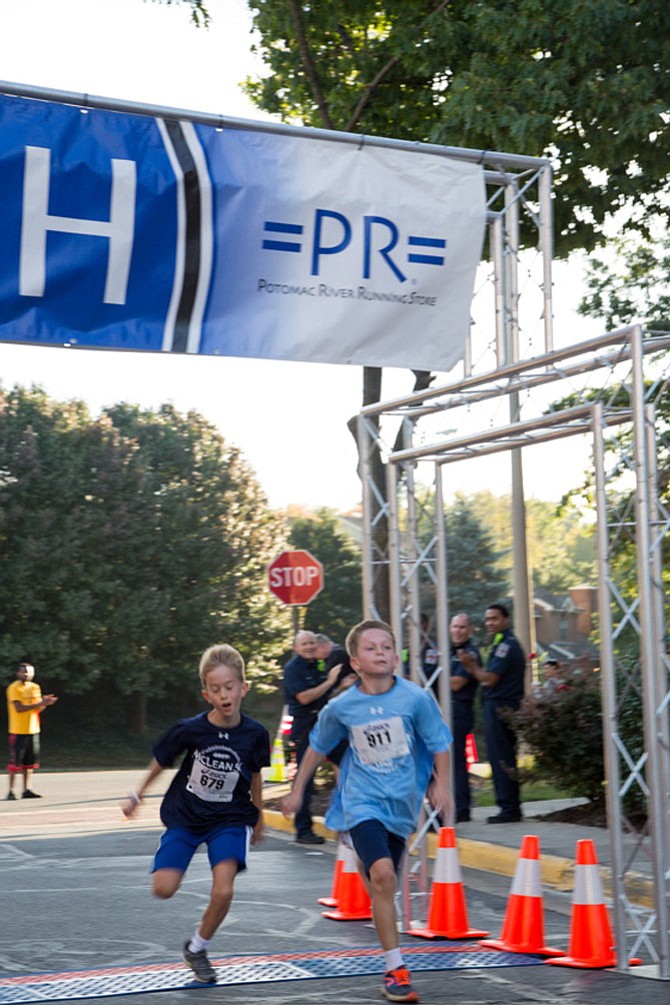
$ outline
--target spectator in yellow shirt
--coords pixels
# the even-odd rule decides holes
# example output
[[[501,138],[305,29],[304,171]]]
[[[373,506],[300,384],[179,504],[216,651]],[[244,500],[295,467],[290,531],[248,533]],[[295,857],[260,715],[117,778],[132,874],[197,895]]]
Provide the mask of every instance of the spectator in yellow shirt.
[[[33,771],[39,767],[39,742],[41,726],[40,714],[43,710],[56,702],[57,698],[52,694],[42,696],[40,687],[34,680],[34,666],[23,661],[18,668],[15,680],[6,689],[7,701],[9,746],[9,762],[8,766],[9,784],[8,800],[16,799],[14,788],[17,775],[23,774],[23,788],[22,799],[41,797],[30,788]]]

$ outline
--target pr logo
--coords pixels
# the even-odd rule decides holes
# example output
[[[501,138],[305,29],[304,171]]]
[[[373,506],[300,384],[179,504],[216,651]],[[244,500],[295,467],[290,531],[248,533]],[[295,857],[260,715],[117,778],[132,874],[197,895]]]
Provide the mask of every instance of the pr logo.
[[[270,220],[264,221],[263,229],[266,236],[261,243],[264,251],[299,254],[305,249],[309,251],[311,276],[321,275],[322,259],[342,254],[351,247],[360,254],[360,274],[363,279],[371,279],[374,260],[381,259],[384,267],[389,269],[399,282],[404,283],[408,277],[403,270],[409,265],[435,267],[444,267],[447,242],[445,238],[412,234],[403,239],[399,227],[391,218],[378,215],[364,215],[357,226],[342,213],[327,209],[316,209],[309,239],[302,224]]]

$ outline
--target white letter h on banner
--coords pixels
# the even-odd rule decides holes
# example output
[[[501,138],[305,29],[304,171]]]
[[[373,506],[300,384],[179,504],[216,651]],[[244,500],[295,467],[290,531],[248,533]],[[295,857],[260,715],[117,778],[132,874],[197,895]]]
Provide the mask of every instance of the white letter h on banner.
[[[20,260],[19,293],[24,296],[43,296],[46,282],[46,239],[48,230],[77,234],[103,236],[109,239],[108,263],[104,295],[104,303],[121,304],[125,302],[133,246],[136,180],[136,164],[132,160],[111,159],[112,178],[109,222],[51,215],[48,213],[50,172],[50,149],[26,145]]]

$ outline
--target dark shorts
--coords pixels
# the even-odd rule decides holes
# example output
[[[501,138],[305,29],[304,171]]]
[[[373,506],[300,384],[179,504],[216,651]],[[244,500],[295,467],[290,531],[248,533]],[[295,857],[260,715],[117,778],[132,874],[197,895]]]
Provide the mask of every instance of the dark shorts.
[[[8,773],[19,773],[26,769],[39,769],[40,744],[39,739],[39,734],[9,734],[9,756]]]
[[[181,872],[186,871],[197,848],[204,842],[207,846],[209,862],[212,868],[221,861],[236,860],[238,865],[238,872],[246,869],[246,863],[252,828],[244,826],[219,826],[204,834],[196,834],[183,828],[169,828],[162,835],[155,855],[151,872],[163,869],[175,869]]]
[[[367,820],[356,825],[349,830],[351,840],[357,855],[361,861],[366,875],[370,876],[370,869],[374,862],[382,858],[391,858],[396,874],[398,874],[406,846],[405,839],[387,830],[382,823],[376,820]]]

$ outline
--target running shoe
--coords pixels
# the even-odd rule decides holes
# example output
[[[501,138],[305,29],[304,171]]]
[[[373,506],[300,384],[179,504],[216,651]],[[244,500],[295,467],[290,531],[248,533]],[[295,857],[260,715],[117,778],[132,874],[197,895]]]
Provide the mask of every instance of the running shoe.
[[[189,948],[189,941],[185,942],[183,953],[183,958],[188,967],[190,967],[194,974],[197,981],[209,984],[216,983],[217,979],[216,973],[209,960],[206,951],[192,952]]]
[[[414,1003],[419,1001],[419,995],[413,988],[411,981],[411,976],[409,971],[406,967],[402,966],[386,972],[384,979],[384,985],[382,992],[388,1000],[396,1002],[403,1002]]]

